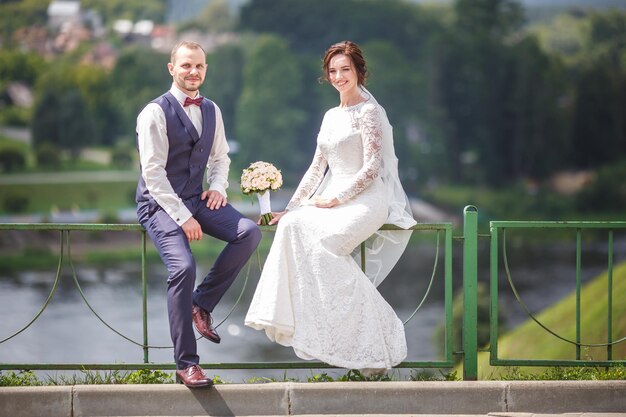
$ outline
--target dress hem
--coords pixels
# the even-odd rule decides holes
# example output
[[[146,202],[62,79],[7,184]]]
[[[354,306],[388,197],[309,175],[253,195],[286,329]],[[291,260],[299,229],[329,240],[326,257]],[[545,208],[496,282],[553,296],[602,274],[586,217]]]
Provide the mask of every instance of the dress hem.
[[[264,330],[269,340],[286,347],[291,347],[298,358],[305,360],[318,360],[332,366],[345,369],[361,369],[370,368],[383,369],[381,368],[389,369],[399,364],[406,357],[406,353],[402,359],[388,363],[382,362],[377,362],[359,363],[344,359],[334,358],[328,355],[311,351],[297,346],[293,344],[293,329],[287,326],[283,326],[267,321],[258,319],[253,321],[247,319],[243,324],[256,330]],[[280,333],[281,329],[290,330],[291,334]],[[277,331],[282,337],[276,338]]]

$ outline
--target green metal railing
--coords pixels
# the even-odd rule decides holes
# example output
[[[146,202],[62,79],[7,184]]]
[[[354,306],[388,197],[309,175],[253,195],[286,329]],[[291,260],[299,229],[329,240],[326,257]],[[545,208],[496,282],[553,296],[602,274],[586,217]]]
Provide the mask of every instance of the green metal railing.
[[[174,363],[150,363],[150,349],[167,348],[163,346],[153,346],[149,344],[148,326],[146,260],[146,232],[140,225],[134,224],[0,224],[0,232],[9,230],[36,231],[55,231],[59,233],[60,241],[60,249],[56,274],[51,290],[44,304],[34,318],[17,331],[8,336],[0,335],[0,345],[17,336],[33,324],[43,313],[52,300],[59,285],[64,262],[69,263],[74,283],[85,303],[98,320],[123,339],[140,347],[143,352],[143,363],[0,363],[0,370],[19,370],[23,369],[36,370],[105,370],[156,369],[170,370],[175,368]],[[141,234],[141,271],[143,339],[140,343],[116,330],[103,319],[91,305],[82,289],[73,263],[71,249],[71,236],[74,231],[105,232],[135,232]],[[413,317],[428,298],[443,257],[444,299],[445,323],[444,361],[404,361],[397,368],[449,368],[454,366],[452,340],[452,239],[453,227],[451,223],[428,223],[416,225],[411,229],[415,232],[436,232],[436,252],[429,283],[421,300],[406,322]],[[331,368],[331,366],[320,362],[310,361],[297,361],[293,362],[247,362],[225,363],[201,363],[207,369],[308,369]],[[403,230],[393,225],[384,225],[380,230]],[[273,232],[276,226],[261,226],[262,232]],[[364,244],[361,248],[362,267],[364,268]],[[439,255],[443,245],[443,256]],[[440,241],[443,234],[443,243]],[[245,289],[245,285],[239,298]]]
[[[43,305],[32,319],[20,329],[8,336],[0,335],[0,346],[29,328],[44,312],[51,302],[60,283],[64,262],[67,258],[72,274],[73,281],[83,300],[94,315],[107,327],[122,338],[142,348],[145,365],[149,362],[149,355],[147,313],[146,245],[146,233],[142,226],[135,224],[69,224],[47,223],[14,223],[12,224],[0,224],[0,231],[12,230],[17,231],[48,231],[59,232],[59,254],[56,272],[50,293]],[[137,342],[121,333],[104,321],[91,305],[87,299],[78,279],[71,255],[71,233],[76,231],[103,232],[120,232],[127,231],[136,232],[141,235],[141,270],[143,342]],[[126,365],[116,364],[53,364],[30,363],[26,364],[0,364],[0,369],[57,370],[108,369],[139,369],[130,364]]]
[[[535,221],[491,221],[490,226],[491,247],[490,252],[490,267],[491,271],[490,286],[490,327],[490,364],[497,366],[603,366],[626,365],[626,359],[613,359],[612,346],[626,341],[626,337],[615,340],[613,333],[613,286],[614,232],[620,230],[626,230],[626,222]],[[575,336],[573,340],[565,337],[551,329],[539,320],[530,310],[521,298],[513,279],[507,253],[507,231],[526,231],[538,229],[546,229],[566,231],[574,231],[576,235],[575,308]],[[571,344],[574,348],[574,359],[522,359],[500,358],[498,354],[498,339],[499,335],[498,316],[498,288],[500,272],[500,259],[506,279],[517,301],[528,317],[557,340]],[[607,338],[605,342],[583,342],[581,335],[581,318],[582,310],[581,305],[582,283],[582,251],[583,231],[606,231],[607,241],[607,290],[606,294],[607,310]],[[599,360],[583,359],[581,353],[583,347],[606,348],[607,360]],[[529,341],[519,341],[524,344]]]
[[[433,283],[438,276],[437,271],[443,268],[444,295],[445,333],[443,360],[402,362],[397,368],[451,368],[455,366],[454,355],[461,355],[464,380],[476,380],[478,376],[477,305],[478,269],[478,238],[488,238],[490,242],[490,354],[490,364],[496,366],[610,366],[626,364],[626,359],[613,357],[613,346],[626,341],[626,337],[613,335],[613,289],[614,231],[626,230],[626,222],[532,222],[490,221],[490,234],[478,234],[478,210],[473,205],[464,208],[463,236],[453,237],[463,242],[463,339],[461,352],[454,352],[452,340],[452,291],[453,227],[451,223],[419,223],[411,229],[415,232],[436,232],[436,248],[431,276],[424,294],[405,324],[417,313],[429,296]],[[134,224],[123,225],[105,224],[0,224],[0,232],[8,230],[53,231],[60,232],[60,251],[56,275],[51,291],[43,306],[33,319],[18,331],[8,336],[0,334],[0,345],[17,336],[36,321],[51,301],[58,286],[65,257],[69,262],[74,282],[81,296],[94,315],[113,332],[142,349],[143,363],[82,363],[78,364],[8,363],[0,364],[0,369],[65,370],[104,370],[153,369],[171,370],[175,368],[174,363],[150,363],[150,349],[166,347],[149,345],[147,314],[146,245],[146,232],[141,226]],[[104,321],[90,304],[81,288],[72,260],[71,249],[71,234],[76,231],[107,232],[129,231],[140,234],[143,341],[136,341],[119,332]],[[574,340],[567,339],[539,321],[522,300],[512,278],[507,253],[507,231],[526,231],[534,229],[551,229],[574,230],[576,234],[576,310],[575,314],[576,334]],[[501,261],[506,279],[518,302],[530,318],[558,340],[572,344],[575,348],[575,360],[522,359],[498,358],[498,328],[498,289]],[[583,344],[580,328],[581,319],[582,265],[582,234],[586,230],[606,231],[608,238],[607,328],[607,341]],[[293,362],[258,362],[202,363],[206,369],[319,369],[332,367],[321,362],[297,361]],[[608,360],[582,360],[581,349],[585,347],[605,347]],[[275,226],[262,226],[262,232],[274,232]],[[384,225],[380,230],[400,230],[393,225]],[[362,266],[364,269],[364,245],[361,249]]]

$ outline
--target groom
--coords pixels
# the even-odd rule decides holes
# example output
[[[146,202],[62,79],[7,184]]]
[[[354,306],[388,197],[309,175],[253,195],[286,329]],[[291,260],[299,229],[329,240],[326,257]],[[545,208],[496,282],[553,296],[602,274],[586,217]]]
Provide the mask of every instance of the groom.
[[[222,117],[219,106],[198,94],[206,73],[206,59],[204,50],[196,42],[182,42],[173,48],[167,67],[174,81],[170,90],[146,105],[137,118],[136,130],[141,169],[136,195],[138,220],[147,231],[168,271],[167,290],[167,304],[171,337],[174,345],[174,358],[176,362],[176,379],[189,387],[211,386],[212,382],[199,365],[194,327],[204,337],[215,343],[220,343],[220,337],[212,326],[211,312],[230,286],[259,243],[262,234],[256,225],[228,204],[226,193],[228,173],[230,162]],[[194,291],[196,276],[196,265],[189,242],[202,239],[204,233],[228,243],[207,275]],[[208,190],[204,191],[203,178],[206,170]]]

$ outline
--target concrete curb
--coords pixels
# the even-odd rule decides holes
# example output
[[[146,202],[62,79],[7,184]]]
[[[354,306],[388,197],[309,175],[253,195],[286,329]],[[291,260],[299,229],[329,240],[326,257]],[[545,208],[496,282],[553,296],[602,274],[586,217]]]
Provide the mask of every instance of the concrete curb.
[[[478,381],[474,382],[351,382],[305,383],[231,384],[218,385],[209,389],[189,389],[181,385],[92,385],[37,387],[0,387],[0,416],[20,417],[25,416],[186,416],[203,415],[218,416],[353,415],[479,415],[529,417],[535,415],[551,415],[566,413],[570,416],[616,416],[619,412],[626,416],[626,381],[549,381],[537,382],[515,381]]]

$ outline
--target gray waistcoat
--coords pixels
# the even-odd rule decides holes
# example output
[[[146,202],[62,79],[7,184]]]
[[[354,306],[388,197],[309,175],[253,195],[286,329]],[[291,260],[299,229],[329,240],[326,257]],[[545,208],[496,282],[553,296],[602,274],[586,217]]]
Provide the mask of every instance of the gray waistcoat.
[[[169,146],[167,161],[165,168],[169,182],[178,196],[184,200],[201,194],[203,190],[202,183],[206,166],[212,147],[215,133],[216,125],[214,104],[208,99],[204,98],[201,108],[203,123],[202,135],[199,135],[188,116],[172,94],[168,92],[152,101],[163,109],[165,116]],[[154,201],[146,186],[142,176],[140,176],[136,192],[136,203]]]

